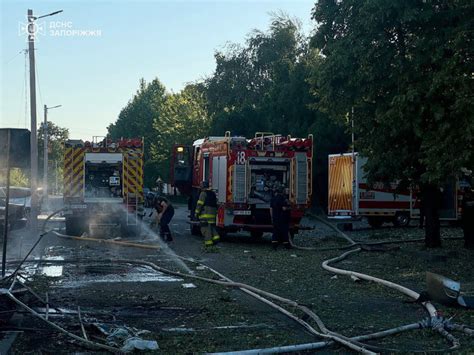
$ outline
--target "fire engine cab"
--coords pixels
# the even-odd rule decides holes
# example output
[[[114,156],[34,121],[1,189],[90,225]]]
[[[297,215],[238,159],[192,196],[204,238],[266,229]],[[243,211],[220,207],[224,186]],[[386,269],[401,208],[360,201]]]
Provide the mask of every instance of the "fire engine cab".
[[[201,181],[208,181],[210,188],[216,192],[218,202],[217,227],[221,234],[242,230],[249,231],[253,237],[260,237],[264,232],[272,230],[270,211],[270,202],[276,189],[281,188],[285,189],[292,207],[290,229],[292,234],[297,233],[300,228],[299,224],[306,208],[310,206],[312,191],[312,167],[313,139],[311,135],[306,138],[298,138],[259,132],[251,140],[244,137],[231,137],[227,131],[224,137],[209,137],[195,141],[192,146],[175,145],[173,150],[171,178],[173,185],[189,198],[190,217],[194,221],[194,210],[198,199]],[[198,226],[194,224],[192,228],[193,233],[198,233]]]

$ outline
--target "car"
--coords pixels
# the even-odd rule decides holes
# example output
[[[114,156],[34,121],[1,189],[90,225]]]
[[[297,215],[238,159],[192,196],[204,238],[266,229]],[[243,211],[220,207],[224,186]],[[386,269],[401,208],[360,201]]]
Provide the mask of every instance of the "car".
[[[16,228],[26,224],[26,214],[24,205],[14,203],[10,202],[9,205],[9,225],[10,229]],[[5,221],[5,213],[6,199],[0,195],[0,235],[2,235]]]
[[[10,197],[9,195],[10,204],[15,205],[19,205],[24,207],[25,215],[27,218],[30,214],[31,206],[31,189],[27,187],[21,187],[11,186],[10,189]],[[0,199],[6,199],[6,187],[2,186],[0,188]],[[38,188],[39,204],[40,209],[43,199],[42,192],[42,188]]]

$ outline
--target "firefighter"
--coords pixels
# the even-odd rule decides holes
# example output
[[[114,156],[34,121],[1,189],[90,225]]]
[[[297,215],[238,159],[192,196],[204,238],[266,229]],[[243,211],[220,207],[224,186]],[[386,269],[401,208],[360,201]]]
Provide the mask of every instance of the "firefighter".
[[[463,197],[462,210],[462,224],[464,235],[464,242],[465,248],[470,249],[474,249],[474,191],[470,188],[465,188]]]
[[[290,222],[291,208],[289,202],[287,198],[284,194],[284,190],[283,186],[278,186],[271,201],[271,206],[270,212],[272,220],[273,228],[272,243],[272,247],[275,251],[277,248],[279,243],[281,243],[286,247],[284,248],[290,249],[291,245],[289,241],[289,232]]]
[[[169,226],[169,222],[170,223],[174,215],[174,208],[170,202],[165,198],[161,196],[156,196],[154,203],[154,207],[157,212],[157,221],[160,227],[160,236],[164,241],[169,242],[173,240]]]
[[[204,243],[205,247],[208,247],[218,243],[220,238],[217,232],[216,227],[217,199],[215,192],[210,189],[208,181],[203,181],[201,184],[201,191],[197,203],[195,211],[195,217],[199,220],[200,224],[201,232],[204,237]]]

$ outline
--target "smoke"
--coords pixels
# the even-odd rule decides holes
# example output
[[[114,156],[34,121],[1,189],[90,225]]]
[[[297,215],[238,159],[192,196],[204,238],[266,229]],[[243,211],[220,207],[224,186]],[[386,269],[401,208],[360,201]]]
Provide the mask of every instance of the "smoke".
[[[167,255],[182,271],[193,274],[193,272],[176,254],[169,246],[166,242],[164,242],[154,230],[150,227],[150,223],[155,217],[155,213],[153,210],[153,214],[150,219],[148,216],[150,214],[150,210],[145,209],[144,212],[145,213],[143,219],[137,218],[137,222],[140,228],[140,238],[146,236],[148,237],[142,241],[150,241],[157,242],[160,246],[163,253]],[[135,218],[133,214],[128,217]],[[122,207],[125,212],[125,206],[122,206]]]

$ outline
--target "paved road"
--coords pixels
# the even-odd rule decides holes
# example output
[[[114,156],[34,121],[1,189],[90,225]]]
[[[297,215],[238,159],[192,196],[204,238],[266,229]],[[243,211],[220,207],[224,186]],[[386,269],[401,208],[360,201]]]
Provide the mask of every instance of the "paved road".
[[[176,214],[170,225],[175,239],[168,245],[162,242],[155,232],[147,226],[150,221],[147,215],[140,237],[126,239],[131,242],[162,246],[161,250],[136,248],[81,241],[61,239],[52,234],[46,235],[34,252],[35,257],[49,260],[88,259],[88,263],[76,263],[61,265],[42,265],[28,264],[24,271],[31,276],[31,284],[43,292],[48,291],[50,299],[55,305],[72,312],[80,305],[85,318],[92,317],[97,321],[115,325],[120,324],[152,331],[152,338],[159,340],[160,347],[167,353],[239,349],[257,346],[271,346],[276,342],[283,343],[308,341],[313,339],[293,322],[272,309],[237,290],[229,290],[222,287],[174,277],[131,265],[103,265],[100,261],[106,259],[134,259],[151,261],[166,268],[193,273],[202,273],[196,265],[182,262],[175,253],[200,260],[241,282],[249,271],[246,261],[253,247],[270,253],[270,244],[267,239],[255,244],[247,235],[236,235],[228,238],[212,254],[204,251],[202,237],[191,236],[187,219],[187,211],[184,205],[176,205]],[[36,239],[21,230],[13,232],[9,250],[9,258],[18,258],[23,256]],[[15,343],[14,349],[19,352],[48,347],[39,334],[24,333]],[[58,317],[58,321],[66,327],[72,327],[78,320],[70,322]],[[63,222],[58,219],[47,227],[63,228]],[[51,340],[60,342],[65,342],[64,336],[57,336]],[[75,345],[70,344],[68,350],[80,349]],[[176,347],[177,340],[181,345]]]

